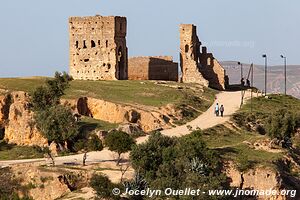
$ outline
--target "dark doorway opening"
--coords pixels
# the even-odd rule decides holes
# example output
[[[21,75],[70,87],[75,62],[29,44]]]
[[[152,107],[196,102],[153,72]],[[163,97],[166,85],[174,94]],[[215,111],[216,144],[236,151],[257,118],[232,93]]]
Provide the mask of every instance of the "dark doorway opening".
[[[119,47],[118,52],[118,75],[117,79],[122,80],[126,79],[125,64],[124,56],[124,52],[122,51],[122,47]]]

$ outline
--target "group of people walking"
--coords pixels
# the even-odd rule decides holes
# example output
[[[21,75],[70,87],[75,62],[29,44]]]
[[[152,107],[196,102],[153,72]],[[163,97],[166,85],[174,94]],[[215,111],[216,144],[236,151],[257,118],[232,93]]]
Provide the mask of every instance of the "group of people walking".
[[[224,106],[223,105],[219,106],[218,102],[215,107],[215,114],[217,117],[221,115],[222,118],[224,115]]]

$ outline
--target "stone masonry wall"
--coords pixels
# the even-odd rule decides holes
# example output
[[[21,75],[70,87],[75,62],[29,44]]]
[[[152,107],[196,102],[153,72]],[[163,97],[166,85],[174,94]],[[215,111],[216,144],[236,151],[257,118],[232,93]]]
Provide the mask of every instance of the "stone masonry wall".
[[[198,68],[199,58],[199,49],[201,44],[198,38],[196,31],[196,26],[195,26],[191,24],[181,24],[180,27],[180,63],[182,74],[182,82],[187,83],[197,83],[201,84],[205,86],[208,86],[208,81],[203,77]]]
[[[74,79],[87,80],[114,80],[127,79],[128,74],[128,60],[126,42],[127,21],[125,17],[117,17],[111,16],[107,17],[99,16],[95,16],[91,17],[70,17],[69,20],[70,47],[70,73]]]
[[[200,50],[201,43],[197,35],[196,26],[189,24],[181,24],[180,27],[180,46],[181,54],[180,52],[181,61],[180,66],[181,64],[182,76],[182,82],[187,82],[198,83],[215,88],[220,90],[224,90],[226,86],[226,73],[224,69],[220,64],[214,57],[212,53],[207,53],[206,47],[202,47],[202,53]]]
[[[200,65],[199,67],[200,71],[204,77],[205,79],[209,80],[209,86],[220,90],[225,90],[226,86],[226,72],[225,70],[218,61],[219,60],[215,59],[212,53],[207,53],[207,49],[206,47],[202,47],[202,52],[200,55]]]
[[[170,56],[159,56],[157,57],[134,57],[129,59],[128,66],[128,79],[131,80],[159,80],[174,81],[178,81],[178,63],[173,62],[173,58]]]

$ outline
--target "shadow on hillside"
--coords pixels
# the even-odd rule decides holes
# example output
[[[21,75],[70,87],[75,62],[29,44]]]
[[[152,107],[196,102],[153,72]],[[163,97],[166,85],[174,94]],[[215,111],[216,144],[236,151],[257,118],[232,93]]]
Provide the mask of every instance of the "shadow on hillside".
[[[99,128],[99,124],[90,122],[79,121],[81,122],[78,122],[79,128],[79,132],[81,133],[86,132],[84,133],[93,131],[97,128]]]
[[[11,144],[9,144],[2,140],[0,140],[0,151],[9,150],[10,150],[15,146],[17,145]]]

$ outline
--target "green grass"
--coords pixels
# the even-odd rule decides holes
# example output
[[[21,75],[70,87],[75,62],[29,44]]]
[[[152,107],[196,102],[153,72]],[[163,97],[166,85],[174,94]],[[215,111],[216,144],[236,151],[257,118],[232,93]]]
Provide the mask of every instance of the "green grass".
[[[44,155],[40,150],[40,149],[36,147],[24,146],[19,146],[5,143],[4,141],[0,141],[0,160],[9,160],[26,159],[39,158],[43,158],[44,156]]]
[[[269,95],[269,98],[262,97],[254,98],[252,101],[252,112],[255,114],[270,115],[279,109],[284,108],[291,111],[291,112],[295,112],[295,113],[300,111],[300,100],[292,96],[278,95],[272,94],[274,95]],[[251,103],[249,99],[246,104],[243,105],[239,112],[240,113],[242,112],[247,113],[251,113]]]
[[[100,120],[95,119],[90,117],[86,117],[82,116],[80,121],[79,124],[80,128],[86,130],[91,130],[100,129],[105,131],[109,131],[110,130],[118,127],[118,124],[115,124],[107,122]]]
[[[242,107],[239,111],[232,116],[232,120],[241,127],[249,131],[249,123],[255,122],[260,122],[260,124],[265,124],[268,117],[273,115],[273,113],[274,113],[281,109],[285,109],[289,111],[294,114],[296,115],[294,116],[300,115],[300,100],[291,96],[279,95],[272,94],[274,95],[269,95],[269,98],[261,97],[255,98],[254,97],[252,101],[252,105],[251,107],[251,102],[249,99]],[[251,109],[252,106],[252,110]]]
[[[240,144],[244,141],[252,142],[262,138],[260,135],[253,133],[240,130],[233,130],[228,128],[223,125],[218,125],[214,127],[203,131],[203,138],[209,148],[220,148],[229,146],[233,146],[239,144]]]
[[[231,160],[235,162],[239,170],[245,171],[258,165],[263,166],[271,167],[274,169],[276,168],[275,161],[283,157],[283,153],[275,153],[269,152],[262,150],[256,150],[251,148],[243,142],[245,141],[253,143],[258,140],[265,139],[267,138],[267,136],[263,136],[256,133],[246,131],[238,129],[229,129],[223,125],[219,125],[212,128],[203,131],[203,140],[207,143],[208,148],[216,150],[221,156],[225,160]]]
[[[185,86],[194,86],[194,84],[187,84],[172,82],[166,84],[174,86],[178,85],[184,89],[179,89],[156,84],[155,81],[126,81],[128,80],[120,81],[87,81],[73,80],[69,89],[67,89],[66,94],[63,98],[71,99],[83,96],[92,97],[107,100],[112,102],[121,103],[139,104],[144,105],[160,107],[170,103],[173,104],[179,104],[186,101],[186,96],[191,94],[190,90],[185,88]],[[30,92],[34,91],[37,86],[43,85],[47,77],[35,77],[31,78],[0,78],[0,88],[12,91],[17,91],[15,90]],[[204,94],[198,93],[204,96],[205,99],[209,100],[213,99],[212,96],[217,92],[208,88]],[[210,104],[213,102],[207,102]]]
[[[35,88],[43,84],[45,84],[44,83],[46,79],[45,77],[35,77],[31,78],[1,78],[0,81],[0,87],[1,89],[5,89],[11,91],[23,91],[30,92],[34,91]]]
[[[249,147],[248,145],[244,144],[239,144],[239,145],[231,147],[224,148],[222,149],[218,149],[224,159],[227,160],[227,159],[232,160],[236,163],[238,167],[241,171],[245,171],[249,169],[253,168],[256,166],[261,166],[270,167],[274,169],[276,169],[275,161],[279,159],[283,158],[283,153],[275,153],[262,150],[256,150]]]

